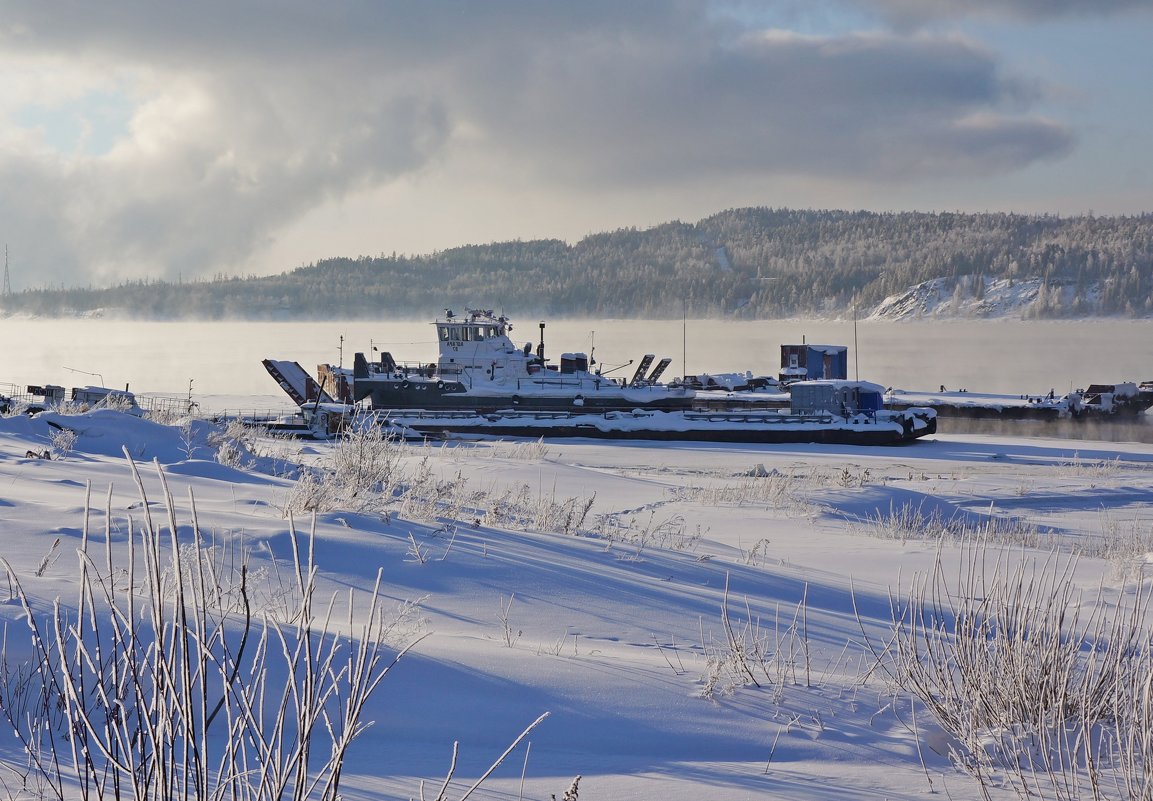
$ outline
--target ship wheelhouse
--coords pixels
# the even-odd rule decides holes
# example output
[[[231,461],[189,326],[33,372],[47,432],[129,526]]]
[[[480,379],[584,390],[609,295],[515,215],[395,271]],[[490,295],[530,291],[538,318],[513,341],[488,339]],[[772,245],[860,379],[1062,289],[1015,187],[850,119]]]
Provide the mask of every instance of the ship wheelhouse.
[[[505,336],[505,328],[504,324],[490,323],[480,324],[475,322],[463,323],[437,322],[438,338],[439,342],[458,346],[470,342],[479,342],[497,339]]]
[[[494,316],[491,310],[469,310],[465,316],[459,317],[447,310],[444,320],[435,321],[439,350],[438,371],[444,375],[492,380],[511,369],[510,357],[515,361],[521,352],[514,346],[507,336],[511,326],[506,318]]]

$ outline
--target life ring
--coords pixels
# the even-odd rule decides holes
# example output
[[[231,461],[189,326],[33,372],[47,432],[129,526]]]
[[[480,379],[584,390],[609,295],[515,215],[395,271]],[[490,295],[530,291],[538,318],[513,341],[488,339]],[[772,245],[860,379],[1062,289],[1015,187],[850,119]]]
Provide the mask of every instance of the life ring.
[[[403,389],[407,390],[410,386],[410,382],[406,379],[400,383],[401,390],[402,389]]]
[[[444,381],[438,381],[436,385],[438,391],[442,391],[442,393],[445,388],[445,384]]]

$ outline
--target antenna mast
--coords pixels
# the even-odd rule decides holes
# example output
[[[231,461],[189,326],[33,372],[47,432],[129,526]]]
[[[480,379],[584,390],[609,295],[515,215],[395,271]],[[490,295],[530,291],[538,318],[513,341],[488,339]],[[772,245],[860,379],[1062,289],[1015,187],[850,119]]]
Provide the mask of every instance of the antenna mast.
[[[2,290],[0,290],[0,294],[4,297],[10,297],[12,294],[8,262],[8,248],[6,244],[5,249],[5,258]]]

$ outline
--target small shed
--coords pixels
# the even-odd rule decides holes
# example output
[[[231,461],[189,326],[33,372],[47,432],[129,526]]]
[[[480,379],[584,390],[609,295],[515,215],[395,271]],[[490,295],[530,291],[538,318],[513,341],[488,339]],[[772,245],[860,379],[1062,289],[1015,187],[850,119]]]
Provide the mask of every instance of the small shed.
[[[132,408],[137,406],[134,394],[126,390],[122,391],[103,387],[88,386],[71,389],[71,402],[88,407],[121,405]]]
[[[800,414],[831,413],[847,417],[858,414],[873,415],[883,407],[884,388],[871,382],[839,380],[797,381],[789,386],[791,411]]]
[[[821,345],[801,344],[801,345],[781,345],[781,365],[780,378],[781,382],[812,380],[847,380],[847,346],[837,345]]]

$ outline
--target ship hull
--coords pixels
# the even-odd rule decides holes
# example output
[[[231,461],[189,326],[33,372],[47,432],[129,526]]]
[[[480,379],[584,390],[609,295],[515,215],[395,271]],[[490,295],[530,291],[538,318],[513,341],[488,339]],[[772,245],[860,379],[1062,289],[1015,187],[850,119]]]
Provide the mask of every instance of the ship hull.
[[[744,413],[618,412],[599,415],[590,414],[508,412],[486,415],[481,414],[402,411],[387,416],[389,424],[427,437],[485,439],[515,437],[558,439],[568,438],[757,444],[813,444],[882,446],[907,444],[936,431],[936,417],[930,410],[911,410],[906,413],[883,413],[877,416],[848,419],[830,415],[802,415],[786,413]]]
[[[565,386],[561,381],[554,387],[548,382],[523,381],[516,387],[502,388],[487,388],[483,391],[470,391],[460,382],[437,380],[390,379],[366,381],[362,379],[356,382],[356,400],[368,399],[373,410],[417,409],[429,410],[491,412],[510,409],[531,411],[602,412],[648,408],[670,411],[690,409],[693,399],[690,393],[679,394],[674,391],[631,391],[606,382],[600,387]]]

